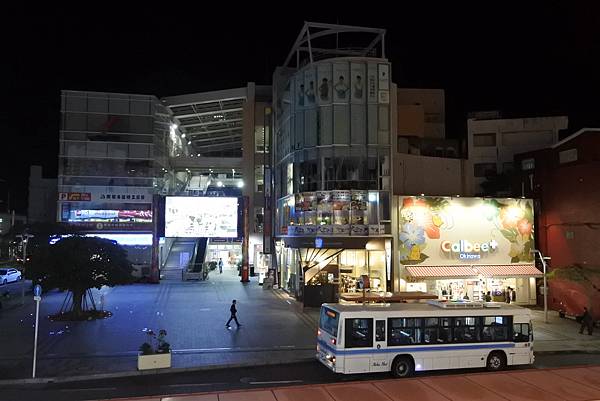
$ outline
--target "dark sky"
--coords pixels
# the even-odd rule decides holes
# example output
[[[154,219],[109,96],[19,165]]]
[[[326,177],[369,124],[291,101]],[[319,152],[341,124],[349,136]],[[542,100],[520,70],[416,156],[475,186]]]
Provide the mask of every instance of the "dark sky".
[[[56,176],[57,166],[60,90],[65,89],[154,94],[158,97],[243,86],[248,81],[269,85],[273,69],[283,62],[305,20],[386,28],[386,54],[393,64],[393,80],[401,87],[442,88],[446,90],[447,136],[462,138],[466,131],[467,111],[499,109],[509,116],[529,116],[567,113],[572,131],[585,126],[600,126],[600,6],[591,2],[497,2],[444,2],[422,2],[415,5],[407,2],[372,2],[370,7],[358,8],[348,1],[328,10],[319,5],[289,3],[289,9],[282,9],[284,1],[274,5],[252,2],[257,9],[241,8],[230,1],[222,8],[201,7],[194,9],[183,3],[163,3],[154,7],[149,1],[138,11],[117,3],[94,10],[42,10],[31,5],[29,9],[5,10],[2,28],[3,56],[0,62],[0,82],[3,96],[0,111],[0,128],[3,140],[0,175],[10,183],[14,208],[26,213],[29,165],[41,163],[47,176]],[[395,10],[385,9],[394,3]]]

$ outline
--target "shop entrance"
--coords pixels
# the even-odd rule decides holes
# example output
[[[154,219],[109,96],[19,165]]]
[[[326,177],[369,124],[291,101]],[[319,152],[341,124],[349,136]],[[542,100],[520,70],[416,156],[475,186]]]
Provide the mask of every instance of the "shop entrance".
[[[219,241],[211,240],[208,245],[205,262],[209,269],[209,276],[211,280],[226,279],[230,279],[234,278],[239,281],[239,267],[242,261],[242,245],[241,241]],[[220,260],[222,263],[222,271],[219,267]]]

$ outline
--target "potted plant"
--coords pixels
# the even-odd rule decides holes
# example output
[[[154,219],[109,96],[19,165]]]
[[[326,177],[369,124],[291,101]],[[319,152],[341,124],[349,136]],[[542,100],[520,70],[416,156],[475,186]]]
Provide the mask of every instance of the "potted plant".
[[[171,359],[170,344],[166,340],[167,331],[163,329],[159,330],[158,338],[153,331],[149,329],[145,329],[147,340],[140,346],[138,356],[138,370],[156,369],[163,368],[167,368],[171,367]],[[155,337],[157,342],[156,346],[154,346],[154,341]]]

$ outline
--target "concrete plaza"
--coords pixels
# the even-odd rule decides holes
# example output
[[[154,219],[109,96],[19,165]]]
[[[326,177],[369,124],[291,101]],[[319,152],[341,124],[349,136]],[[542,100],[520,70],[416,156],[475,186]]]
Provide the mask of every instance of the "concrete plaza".
[[[209,369],[228,366],[248,366],[305,361],[313,358],[315,347],[315,332],[318,315],[318,308],[304,308],[281,290],[263,290],[254,279],[248,283],[240,283],[237,271],[225,270],[222,275],[215,271],[210,273],[209,280],[203,282],[167,280],[157,285],[141,284],[108,288],[93,292],[97,303],[104,299],[104,309],[112,311],[114,316],[103,320],[76,322],[50,322],[46,316],[59,310],[67,293],[53,291],[44,295],[41,305],[37,377],[42,378],[99,375],[136,375],[138,347],[147,339],[143,329],[167,329],[167,341],[172,345],[172,369]],[[13,298],[0,313],[0,374],[4,380],[31,378],[35,306],[29,293],[24,306],[20,306],[20,298]],[[600,353],[600,329],[591,336],[578,334],[579,325],[571,319],[560,319],[556,312],[549,312],[549,323],[544,323],[542,310],[534,309],[535,351],[549,353],[572,352]],[[242,327],[238,329],[233,322],[231,330],[225,327],[232,298],[238,300],[238,317]]]

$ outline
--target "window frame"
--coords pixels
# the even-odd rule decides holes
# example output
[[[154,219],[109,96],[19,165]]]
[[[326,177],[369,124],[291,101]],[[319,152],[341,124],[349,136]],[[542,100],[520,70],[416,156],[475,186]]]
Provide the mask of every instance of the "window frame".
[[[373,348],[374,340],[374,329],[373,318],[361,318],[359,317],[355,318],[349,317],[344,318],[344,347],[348,349],[351,348]],[[366,321],[367,325],[366,329],[368,334],[364,337],[363,342],[359,342],[351,335],[358,329],[365,329],[363,328],[353,328],[352,323],[356,321]]]

